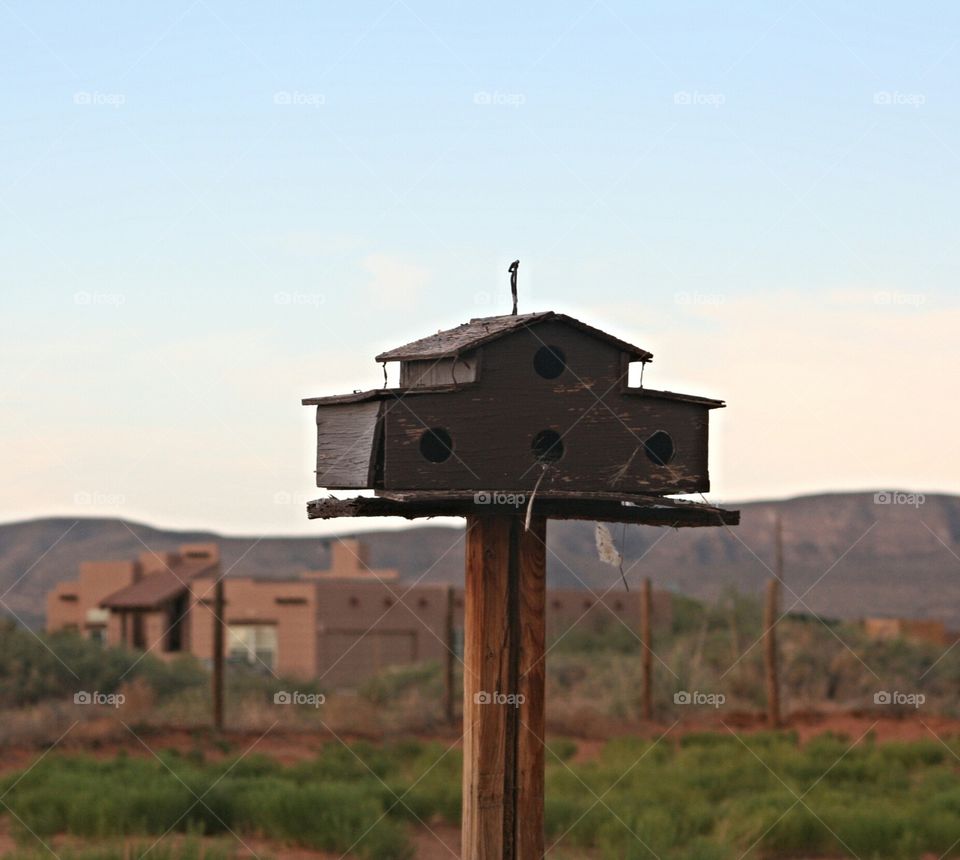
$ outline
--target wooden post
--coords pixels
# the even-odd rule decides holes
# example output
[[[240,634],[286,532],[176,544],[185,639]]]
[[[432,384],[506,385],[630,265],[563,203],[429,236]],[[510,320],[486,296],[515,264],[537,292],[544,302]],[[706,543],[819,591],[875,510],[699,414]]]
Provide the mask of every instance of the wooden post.
[[[775,520],[775,531],[774,535],[775,541],[775,564],[774,571],[778,582],[783,583],[784,569],[783,546],[783,534],[782,519],[780,515],[776,513]]]
[[[534,515],[526,532],[522,514],[492,514],[468,517],[465,588],[464,673],[464,732],[462,860],[535,860],[544,854],[545,610],[545,557],[546,519]]]
[[[764,618],[764,631],[767,707],[767,716],[770,727],[775,728],[780,725],[780,702],[777,657],[776,628],[779,606],[779,582],[775,579],[770,579],[767,585]]]
[[[782,524],[778,515],[775,522],[775,576],[767,583],[764,617],[765,671],[766,679],[767,715],[768,724],[772,728],[779,727],[781,723],[776,632],[776,624],[779,616],[780,596],[780,581],[783,571],[782,534]]]
[[[445,636],[446,648],[444,674],[444,717],[447,725],[453,725],[455,721],[455,715],[454,700],[456,647],[455,636],[455,590],[453,586],[447,586],[447,597],[445,627]]]
[[[218,732],[223,730],[224,720],[223,711],[224,657],[224,585],[222,576],[219,576],[215,584],[213,615],[213,655],[212,688],[213,725]]]
[[[653,711],[652,700],[652,585],[649,577],[644,579],[641,595],[641,632],[643,653],[642,654],[642,682],[643,686],[642,713],[644,720],[651,721]]]

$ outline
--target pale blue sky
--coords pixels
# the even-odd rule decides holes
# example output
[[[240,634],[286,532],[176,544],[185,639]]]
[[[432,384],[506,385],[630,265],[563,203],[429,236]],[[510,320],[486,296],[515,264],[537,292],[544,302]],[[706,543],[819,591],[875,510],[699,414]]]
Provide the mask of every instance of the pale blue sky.
[[[369,3],[32,3],[0,0],[0,243],[2,520],[50,514],[109,514],[235,532],[318,532],[304,518],[301,501],[311,496],[312,418],[298,398],[378,385],[377,351],[466,319],[509,310],[506,265],[520,256],[521,309],[569,312],[655,352],[649,383],[728,399],[729,409],[713,415],[713,497],[725,500],[833,489],[898,487],[960,491],[953,427],[960,416],[948,388],[958,362],[957,217],[960,152],[960,12],[949,3],[629,3],[609,1],[528,5],[406,1]]]

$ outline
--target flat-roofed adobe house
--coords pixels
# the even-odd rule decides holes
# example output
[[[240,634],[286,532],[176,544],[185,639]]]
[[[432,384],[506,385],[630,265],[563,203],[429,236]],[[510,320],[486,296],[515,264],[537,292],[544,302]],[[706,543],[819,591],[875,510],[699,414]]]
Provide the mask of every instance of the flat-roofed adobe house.
[[[548,312],[481,318],[377,355],[377,362],[400,362],[399,387],[303,400],[303,404],[317,406],[318,443],[316,485],[333,489],[375,488],[379,491],[517,491],[564,492],[631,493],[656,496],[709,490],[707,455],[709,410],[725,405],[719,400],[629,385],[630,364],[650,362],[652,354],[566,315]]]

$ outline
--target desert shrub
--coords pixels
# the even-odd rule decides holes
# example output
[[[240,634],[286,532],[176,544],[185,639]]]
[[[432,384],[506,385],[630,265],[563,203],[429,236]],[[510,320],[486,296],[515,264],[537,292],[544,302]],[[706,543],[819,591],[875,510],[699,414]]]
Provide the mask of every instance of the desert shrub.
[[[373,826],[383,811],[378,797],[364,786],[339,783],[309,786],[298,785],[276,777],[245,781],[242,786],[234,787],[234,813],[238,823],[242,820],[244,828],[271,838],[292,842],[322,850],[345,851],[362,836],[366,829]]]
[[[307,694],[327,693],[326,687],[318,681],[306,679],[282,677],[268,671],[259,664],[252,665],[233,662],[228,664],[225,674],[225,692],[228,697],[238,699],[246,697],[257,697],[273,704],[275,693],[294,690]]]
[[[462,788],[461,780],[462,766],[462,751],[433,743],[406,743],[391,744],[391,755],[395,757],[394,765],[388,770],[386,780],[390,795],[387,802],[398,816],[407,817],[416,822],[425,822],[434,817],[439,817],[451,825],[459,825],[461,810]]]
[[[196,659],[186,655],[167,663],[150,654],[143,654],[118,648],[106,648],[69,630],[49,635],[34,635],[13,622],[1,621],[0,626],[0,708],[17,708],[54,698],[70,699],[77,690],[114,692],[123,684],[139,679],[147,683],[160,696],[172,696],[186,689],[206,683],[206,673]]]
[[[704,603],[674,592],[671,596],[672,612],[672,628],[671,632],[674,636],[698,632],[702,626],[706,611]]]
[[[549,754],[561,761],[569,761],[575,756],[578,749],[578,745],[576,741],[568,738],[558,738],[548,740]]]
[[[599,653],[622,654],[635,654],[638,646],[637,633],[612,616],[597,619],[588,626],[577,626],[557,632],[548,643],[551,658],[567,655],[595,655]]]
[[[26,774],[22,780],[4,787],[11,790],[5,802],[14,814],[16,823],[41,836],[47,836],[63,832],[89,837],[134,834],[160,834],[189,810],[193,799],[185,786],[145,762],[131,759],[100,762],[83,757],[48,757]]]
[[[439,664],[435,663],[418,663],[420,664],[402,665],[388,668],[364,682],[359,688],[360,695],[377,705],[383,705],[393,701],[412,690],[423,691],[429,688],[439,697],[442,682]]]
[[[804,805],[787,806],[787,811],[774,821],[768,830],[760,836],[759,845],[767,856],[787,857],[796,856],[834,856],[840,852],[841,847],[835,838],[818,818]]]

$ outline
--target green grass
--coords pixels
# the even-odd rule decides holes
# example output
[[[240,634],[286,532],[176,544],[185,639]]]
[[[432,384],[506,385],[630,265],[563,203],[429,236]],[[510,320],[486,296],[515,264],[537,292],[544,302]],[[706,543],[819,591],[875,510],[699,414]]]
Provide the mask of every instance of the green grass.
[[[556,741],[558,756],[548,755],[546,818],[548,842],[606,859],[664,857],[698,860],[814,856],[916,860],[922,853],[960,857],[960,787],[958,745],[929,742],[877,744],[869,736],[852,748],[848,738],[825,735],[801,747],[791,734],[732,735],[720,733],[687,736],[678,744],[626,738],[609,741],[595,760],[575,763],[573,742]],[[198,757],[163,753],[161,759],[122,756],[106,760],[50,753],[31,770],[0,780],[0,793],[14,814],[9,824],[27,853],[37,847],[29,830],[45,840],[62,833],[99,841],[123,837],[156,837],[168,831],[195,836],[256,836],[301,846],[386,860],[410,858],[410,827],[443,821],[456,826],[460,808],[460,755],[436,743],[407,742],[388,744],[331,745],[316,758],[286,766],[256,755],[209,764]],[[193,844],[184,860],[221,860]],[[109,855],[77,854],[77,860]]]
[[[48,756],[20,779],[19,774],[0,782],[0,794],[9,790],[5,802],[15,815],[12,827],[42,838],[65,833],[96,840],[127,835],[162,835],[167,832],[201,835],[250,834],[324,850],[342,852],[352,848],[360,856],[402,860],[410,855],[405,834],[397,817],[382,817],[391,803],[390,791],[365,770],[335,767],[336,756],[323,757],[314,771],[307,766],[285,768],[268,759],[254,756],[212,765],[197,762],[195,758],[163,753],[160,760],[120,756],[107,762],[82,756]]]

